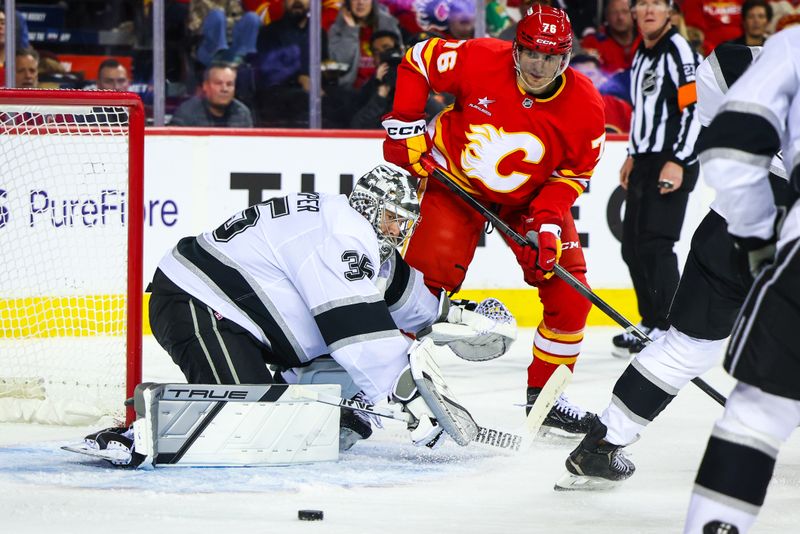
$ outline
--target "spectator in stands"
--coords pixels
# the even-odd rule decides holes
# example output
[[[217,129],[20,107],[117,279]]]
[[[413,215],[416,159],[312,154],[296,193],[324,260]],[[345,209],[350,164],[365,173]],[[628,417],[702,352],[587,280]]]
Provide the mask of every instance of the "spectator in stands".
[[[746,0],[742,6],[742,23],[743,35],[728,42],[750,46],[763,46],[767,38],[767,28],[772,19],[773,15],[772,8],[766,0]]]
[[[768,34],[774,34],[790,25],[796,24],[800,18],[800,0],[770,0],[770,5],[772,9],[773,17],[767,29]]]
[[[585,53],[596,55],[599,59],[601,66],[606,72],[611,73],[630,68],[634,53],[641,40],[634,23],[629,0],[608,0],[605,9],[605,24],[600,30],[585,37],[580,41]]]
[[[284,0],[242,0],[242,4],[245,10],[255,12],[261,20],[263,25],[268,25],[281,19],[285,12],[285,4]],[[323,29],[327,31],[335,20],[338,14],[340,4],[339,0],[321,0],[321,24]]]
[[[256,63],[258,70],[257,96],[259,124],[276,127],[298,127],[307,126],[309,92],[310,88],[309,65],[309,10],[310,0],[285,0],[285,12],[281,18],[261,29],[257,45],[258,57]],[[327,125],[328,111],[338,95],[336,89],[328,85],[324,90],[322,102],[323,112],[323,123]],[[328,56],[328,43],[326,33],[321,29],[321,59],[325,65]],[[323,82],[327,81],[327,72]],[[336,84],[336,78],[331,81]]]
[[[196,58],[202,65],[207,66],[222,55],[226,61],[236,61],[256,52],[256,42],[261,21],[255,12],[244,13],[240,0],[191,0],[189,9],[187,26],[190,32],[200,39],[196,53]]]
[[[336,20],[329,30],[329,38],[330,56],[332,60],[343,63],[349,66],[348,70],[339,79],[339,84],[346,87],[360,88],[372,77],[375,71],[375,65],[373,59],[370,55],[370,40],[373,33],[382,30],[400,34],[398,21],[388,11],[384,6],[377,4],[375,0],[344,0]]]
[[[356,97],[355,104],[355,111],[349,124],[350,127],[358,129],[376,129],[381,128],[381,117],[392,110],[397,73],[397,68],[405,53],[405,49],[399,35],[389,31],[379,31],[374,33],[371,42],[372,56],[376,65],[375,75],[361,88]],[[428,98],[426,106],[426,119],[430,119],[444,109],[444,105],[434,96]]]
[[[555,7],[565,10],[569,15],[573,31],[578,38],[582,38],[595,31],[595,29],[600,23],[600,14],[598,11],[598,2],[595,0],[553,0],[551,4]]]
[[[539,4],[548,6],[552,6],[553,4],[552,0],[519,0],[518,6],[519,13],[515,20],[519,21],[533,4]],[[513,41],[516,37],[517,26],[517,22],[515,22],[506,28],[499,34],[498,38],[509,41]]]
[[[486,31],[489,36],[498,37],[501,32],[508,27],[514,24],[514,20],[509,15],[507,0],[489,0],[486,5]]]
[[[15,17],[16,29],[16,48],[19,49],[29,48],[29,33],[27,23],[18,10]],[[6,21],[6,17],[4,9],[0,8],[0,66],[5,62],[5,43]]]
[[[684,0],[681,4],[681,9],[685,18],[688,35],[692,36],[695,31],[702,37],[704,55],[708,55],[721,42],[737,38],[741,33],[741,10],[744,0]]]
[[[179,106],[172,118],[170,126],[227,127],[242,128],[253,127],[253,122],[250,110],[243,104],[235,98],[236,68],[233,64],[213,64],[205,70],[202,88],[202,94],[193,97]]]
[[[286,7],[283,16],[278,20],[262,28],[259,33],[257,44],[258,57],[256,64],[259,71],[259,87],[270,87],[285,84],[302,87],[308,91],[309,83],[309,38],[308,29],[310,0],[285,0]],[[328,56],[327,35],[321,31],[321,58],[323,62]]]
[[[0,7],[0,87],[5,86],[5,49],[6,17],[3,9]],[[24,49],[29,47],[28,28],[25,20],[18,11],[16,14],[16,33],[17,37],[16,44],[16,50]]]
[[[96,84],[98,89],[103,90],[124,91],[128,91],[130,82],[126,68],[120,62],[112,58],[103,61],[98,68],[97,80]]]
[[[784,15],[780,20],[776,26],[776,33],[781,31],[786,28],[800,24],[800,14],[791,14],[789,15]]]
[[[38,78],[39,58],[38,52],[32,48],[17,49],[15,60],[16,66],[15,87],[20,88],[36,88],[39,84]]]
[[[470,39],[474,37],[475,27],[475,5],[473,0],[449,0],[449,4],[450,10],[447,21],[448,28],[445,37],[449,39],[460,40]]]
[[[605,118],[605,132],[625,134],[629,132],[632,107],[628,101],[612,93],[605,90],[605,85],[608,79],[599,60],[595,55],[586,54],[574,55],[570,62],[570,66],[588,77],[600,92],[604,104]]]

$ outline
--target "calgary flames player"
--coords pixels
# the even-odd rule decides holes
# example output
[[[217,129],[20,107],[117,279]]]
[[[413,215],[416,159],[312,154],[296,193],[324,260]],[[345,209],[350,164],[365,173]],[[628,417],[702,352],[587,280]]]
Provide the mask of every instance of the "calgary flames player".
[[[556,262],[585,283],[586,266],[570,208],[584,190],[602,153],[605,139],[603,101],[589,79],[568,67],[573,37],[569,17],[561,9],[534,4],[519,23],[514,43],[489,38],[460,41],[432,39],[417,44],[407,52],[398,70],[397,88],[392,112],[384,116],[384,158],[424,179],[427,175],[419,160],[427,153],[467,191],[488,206],[494,206],[501,218],[523,235],[532,230],[538,233],[539,251],[509,242],[522,268],[525,282],[538,288],[545,315],[534,337],[532,362],[528,369],[527,403],[529,407],[559,364],[573,367],[581,348],[590,302],[552,274]],[[405,260],[424,273],[427,286],[454,291],[462,284],[485,224],[483,217],[432,178],[421,183],[421,221],[406,250]],[[545,426],[575,435],[586,433],[594,416],[569,403],[562,394],[545,421]],[[430,90],[454,94],[456,102],[427,125],[424,120],[424,106]]]

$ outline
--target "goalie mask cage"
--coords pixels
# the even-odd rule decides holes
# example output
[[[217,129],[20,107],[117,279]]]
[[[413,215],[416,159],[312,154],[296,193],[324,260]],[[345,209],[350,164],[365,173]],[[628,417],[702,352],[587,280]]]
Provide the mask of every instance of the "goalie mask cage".
[[[33,422],[55,424],[93,424],[105,419],[115,425],[132,419],[133,411],[123,406],[141,379],[144,108],[139,98],[129,92],[35,90],[0,90],[0,421]]]

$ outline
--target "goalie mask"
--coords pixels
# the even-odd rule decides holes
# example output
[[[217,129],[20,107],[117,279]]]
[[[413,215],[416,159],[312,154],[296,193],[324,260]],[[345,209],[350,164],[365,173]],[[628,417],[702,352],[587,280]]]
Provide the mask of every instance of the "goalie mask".
[[[573,36],[570,20],[565,11],[554,7],[537,4],[530,7],[518,24],[513,51],[515,67],[519,80],[526,90],[534,93],[543,90],[566,70],[571,56]]]
[[[414,184],[409,176],[381,164],[359,178],[349,198],[350,205],[368,220],[375,230],[379,243],[380,262],[385,262],[392,254],[394,249],[402,245],[412,234],[420,217],[419,203]]]

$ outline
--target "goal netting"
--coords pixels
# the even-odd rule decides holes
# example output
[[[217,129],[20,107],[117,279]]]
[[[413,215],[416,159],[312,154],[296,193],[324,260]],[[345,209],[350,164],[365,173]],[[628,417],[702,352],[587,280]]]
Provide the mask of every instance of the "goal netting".
[[[133,94],[92,91],[34,90],[0,90],[0,421],[34,422],[56,424],[93,424],[104,418],[126,421],[125,400],[141,377],[142,219],[143,107]]]

